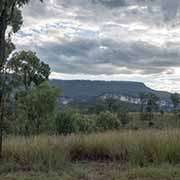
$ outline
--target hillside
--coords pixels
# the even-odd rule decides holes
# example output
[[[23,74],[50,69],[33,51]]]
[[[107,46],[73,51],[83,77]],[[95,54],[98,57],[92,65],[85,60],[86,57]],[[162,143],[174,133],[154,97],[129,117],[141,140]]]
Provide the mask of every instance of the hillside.
[[[57,86],[61,87],[63,91],[63,95],[67,97],[78,100],[82,99],[86,99],[86,100],[95,98],[101,96],[105,94],[110,94],[126,96],[133,97],[138,97],[139,93],[143,92],[144,93],[153,93],[155,94],[162,99],[168,100],[170,97],[170,93],[166,92],[158,91],[156,91],[148,87],[144,84],[139,82],[121,81],[99,81],[79,80],[51,80],[50,83]]]

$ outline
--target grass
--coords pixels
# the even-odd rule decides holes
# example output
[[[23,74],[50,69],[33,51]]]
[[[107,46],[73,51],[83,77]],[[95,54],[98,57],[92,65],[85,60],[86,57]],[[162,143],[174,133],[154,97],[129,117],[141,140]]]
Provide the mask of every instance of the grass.
[[[143,166],[150,163],[158,164],[161,163],[173,163],[175,164],[180,162],[180,129],[173,129],[171,130],[153,130],[131,131],[113,132],[99,133],[88,135],[73,135],[64,137],[62,136],[49,136],[27,137],[10,137],[6,138],[4,145],[4,158],[7,162],[11,161],[24,166],[29,166],[33,165],[40,166],[42,165],[48,169],[53,168],[58,168],[62,165],[67,164],[67,162],[83,160],[99,160],[118,161],[121,163],[127,163],[137,164]]]
[[[156,167],[148,166],[150,167],[139,168],[141,167],[131,168],[129,169],[124,172],[118,169],[114,169],[116,170],[112,173],[112,179],[117,180],[153,180],[180,180],[180,174],[179,169],[180,168],[171,166],[167,166],[161,165],[163,166]]]
[[[144,165],[150,163],[155,163],[155,164],[167,162],[170,163],[178,163],[180,160],[180,131],[176,129],[177,130],[164,130],[160,131],[154,130],[139,131],[117,132],[112,132],[101,134],[97,134],[86,136],[81,136],[74,138],[72,142],[69,145],[69,153],[70,159],[77,160],[89,159],[90,160],[109,160],[118,161],[122,163],[129,162],[133,164]]]
[[[180,180],[180,175],[179,166],[166,165],[156,166],[141,167],[125,166],[122,167],[116,164],[108,165],[110,164],[102,163],[89,163],[87,164],[78,164],[74,165],[74,168],[72,169],[67,170],[62,173],[56,172],[50,171],[52,172],[14,172],[4,173],[0,175],[0,179],[5,180],[42,180],[40,179],[49,180],[105,180],[103,179],[112,180]]]
[[[178,116],[173,113],[163,113],[165,114],[157,113],[152,114],[154,115],[152,120],[153,124],[153,128],[160,129],[169,128],[175,128],[180,127],[179,118]],[[142,118],[142,114],[133,112],[128,114],[129,122],[126,126],[126,128],[133,129],[149,129],[149,121],[147,120],[147,116],[145,113]]]
[[[95,179],[130,180],[153,180],[157,179],[162,180],[178,180],[180,176],[180,171],[178,171],[180,162],[180,129],[155,130],[151,129],[152,130],[129,131],[98,133],[87,135],[55,136],[49,136],[43,135],[35,137],[6,137],[4,141],[4,159],[0,166],[0,179],[6,180],[24,180],[28,179],[37,180],[41,179],[48,180],[55,179],[68,180],[88,180]]]

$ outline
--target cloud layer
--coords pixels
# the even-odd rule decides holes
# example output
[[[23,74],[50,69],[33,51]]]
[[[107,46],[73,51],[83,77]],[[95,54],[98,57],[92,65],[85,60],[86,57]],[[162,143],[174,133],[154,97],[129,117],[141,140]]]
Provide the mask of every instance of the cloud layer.
[[[37,0],[33,0],[30,4],[23,9],[24,19],[24,25],[21,30],[14,38],[17,44],[18,49],[30,49],[37,52],[41,59],[50,64],[53,72],[52,77],[74,79],[74,78],[91,79],[120,80],[130,80],[146,82],[156,88],[161,89],[175,90],[180,91],[180,84],[175,86],[178,82],[178,69],[180,69],[180,13],[180,0],[85,0],[48,0],[42,4]],[[159,82],[165,82],[161,86]],[[157,80],[152,81],[152,77]]]

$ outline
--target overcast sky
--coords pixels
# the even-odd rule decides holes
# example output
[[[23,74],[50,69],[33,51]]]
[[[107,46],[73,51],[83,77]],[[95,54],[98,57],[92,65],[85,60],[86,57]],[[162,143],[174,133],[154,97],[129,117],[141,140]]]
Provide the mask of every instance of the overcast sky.
[[[14,38],[18,49],[27,49],[36,51],[39,57],[50,65],[52,69],[51,78],[66,79],[80,79],[103,80],[117,80],[140,81],[153,88],[161,90],[176,91],[180,92],[180,0],[47,0],[42,4],[36,0],[32,0],[30,4],[23,9],[24,23],[22,29],[18,32]]]

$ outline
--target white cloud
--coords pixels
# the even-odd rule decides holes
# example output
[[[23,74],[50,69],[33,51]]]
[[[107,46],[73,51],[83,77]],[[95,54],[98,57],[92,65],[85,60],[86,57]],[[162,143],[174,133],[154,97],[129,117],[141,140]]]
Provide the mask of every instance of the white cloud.
[[[142,81],[153,87],[160,89],[175,90],[180,91],[180,84],[178,84],[178,79],[177,69],[180,69],[179,54],[180,56],[180,15],[179,10],[180,4],[179,0],[83,0],[47,0],[42,4],[37,0],[33,0],[30,4],[23,9],[24,19],[24,25],[21,30],[14,38],[18,49],[30,49],[37,52],[41,59],[50,64],[54,73],[52,77],[66,78],[71,79],[84,79],[125,80]]]

